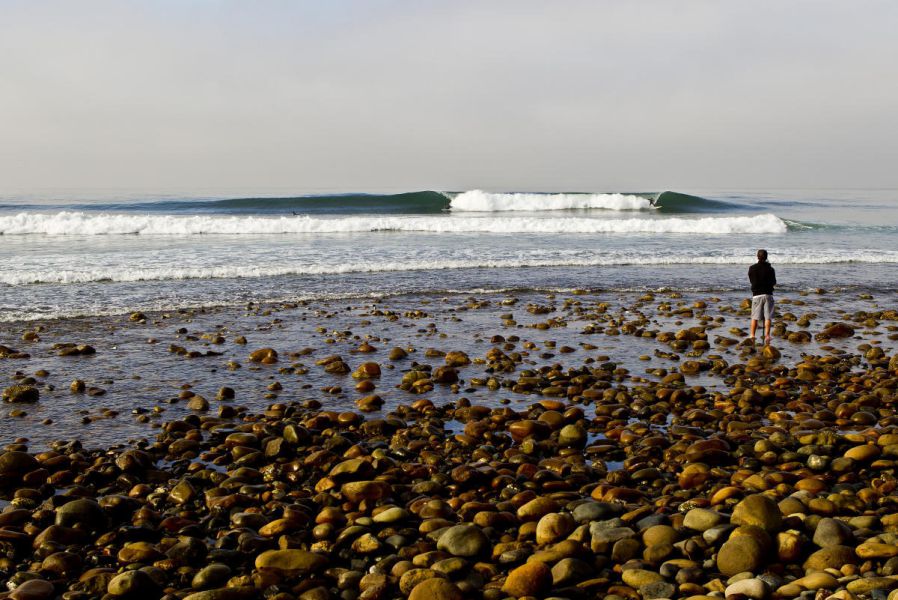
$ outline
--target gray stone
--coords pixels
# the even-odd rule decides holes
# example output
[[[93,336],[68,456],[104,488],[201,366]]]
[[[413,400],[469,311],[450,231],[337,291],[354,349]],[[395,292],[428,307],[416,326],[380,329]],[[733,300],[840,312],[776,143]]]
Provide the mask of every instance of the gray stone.
[[[484,554],[490,550],[490,541],[480,528],[474,525],[457,525],[447,528],[440,536],[437,543],[437,549],[452,554],[453,556],[474,557]]]
[[[813,535],[813,542],[821,548],[844,545],[851,545],[854,539],[853,533],[848,525],[842,521],[835,519],[826,517],[821,519],[818,523]]]

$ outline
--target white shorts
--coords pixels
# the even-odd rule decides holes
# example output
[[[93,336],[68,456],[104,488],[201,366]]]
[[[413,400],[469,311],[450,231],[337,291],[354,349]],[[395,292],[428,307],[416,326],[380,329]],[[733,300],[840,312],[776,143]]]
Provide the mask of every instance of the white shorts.
[[[751,318],[754,320],[772,321],[774,310],[774,299],[772,295],[763,294],[761,295],[753,296],[752,299]]]

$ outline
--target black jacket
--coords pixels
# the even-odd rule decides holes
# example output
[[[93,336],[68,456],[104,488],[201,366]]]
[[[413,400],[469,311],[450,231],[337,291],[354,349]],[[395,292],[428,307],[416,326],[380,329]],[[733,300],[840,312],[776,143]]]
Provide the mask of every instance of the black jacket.
[[[766,261],[764,262],[757,262],[750,267],[748,273],[751,284],[752,295],[772,294],[776,282],[775,269]]]

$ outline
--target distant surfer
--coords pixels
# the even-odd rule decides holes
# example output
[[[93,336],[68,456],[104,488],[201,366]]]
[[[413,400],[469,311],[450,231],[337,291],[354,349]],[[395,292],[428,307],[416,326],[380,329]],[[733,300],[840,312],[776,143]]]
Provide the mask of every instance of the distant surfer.
[[[771,336],[770,332],[774,309],[773,289],[776,284],[776,277],[774,269],[767,260],[768,254],[766,250],[760,248],[757,252],[757,262],[749,268],[748,274],[751,285],[752,296],[751,309],[750,336],[754,342],[759,319],[764,321],[764,338],[765,344],[769,345],[771,341]]]

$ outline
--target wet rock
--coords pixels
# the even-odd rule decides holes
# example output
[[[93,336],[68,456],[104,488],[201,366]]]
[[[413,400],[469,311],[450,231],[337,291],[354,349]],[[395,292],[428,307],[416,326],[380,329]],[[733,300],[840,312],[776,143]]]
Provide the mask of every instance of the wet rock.
[[[855,334],[855,330],[850,325],[840,322],[829,326],[820,333],[827,338],[841,338],[850,337]]]
[[[381,378],[381,369],[379,364],[375,362],[364,362],[352,373],[352,377],[356,379],[364,379]]]
[[[86,531],[97,531],[105,527],[107,519],[105,513],[99,504],[94,500],[86,498],[81,498],[69,502],[57,508],[55,521],[57,525],[74,528],[82,529]]]
[[[36,387],[29,385],[16,384],[4,389],[2,393],[2,398],[4,402],[11,403],[34,403],[39,401],[39,392]]]
[[[395,347],[389,351],[388,358],[393,361],[401,360],[407,357],[408,353],[403,348]]]
[[[558,443],[560,447],[582,448],[586,443],[588,438],[587,433],[581,425],[570,424],[564,426],[559,432]]]
[[[0,475],[5,476],[13,476],[20,475],[38,468],[39,464],[35,458],[26,452],[16,451],[8,451],[0,454]]]
[[[268,347],[255,350],[249,354],[249,360],[252,362],[266,364],[275,364],[278,360],[278,352],[272,348],[266,348]]]

